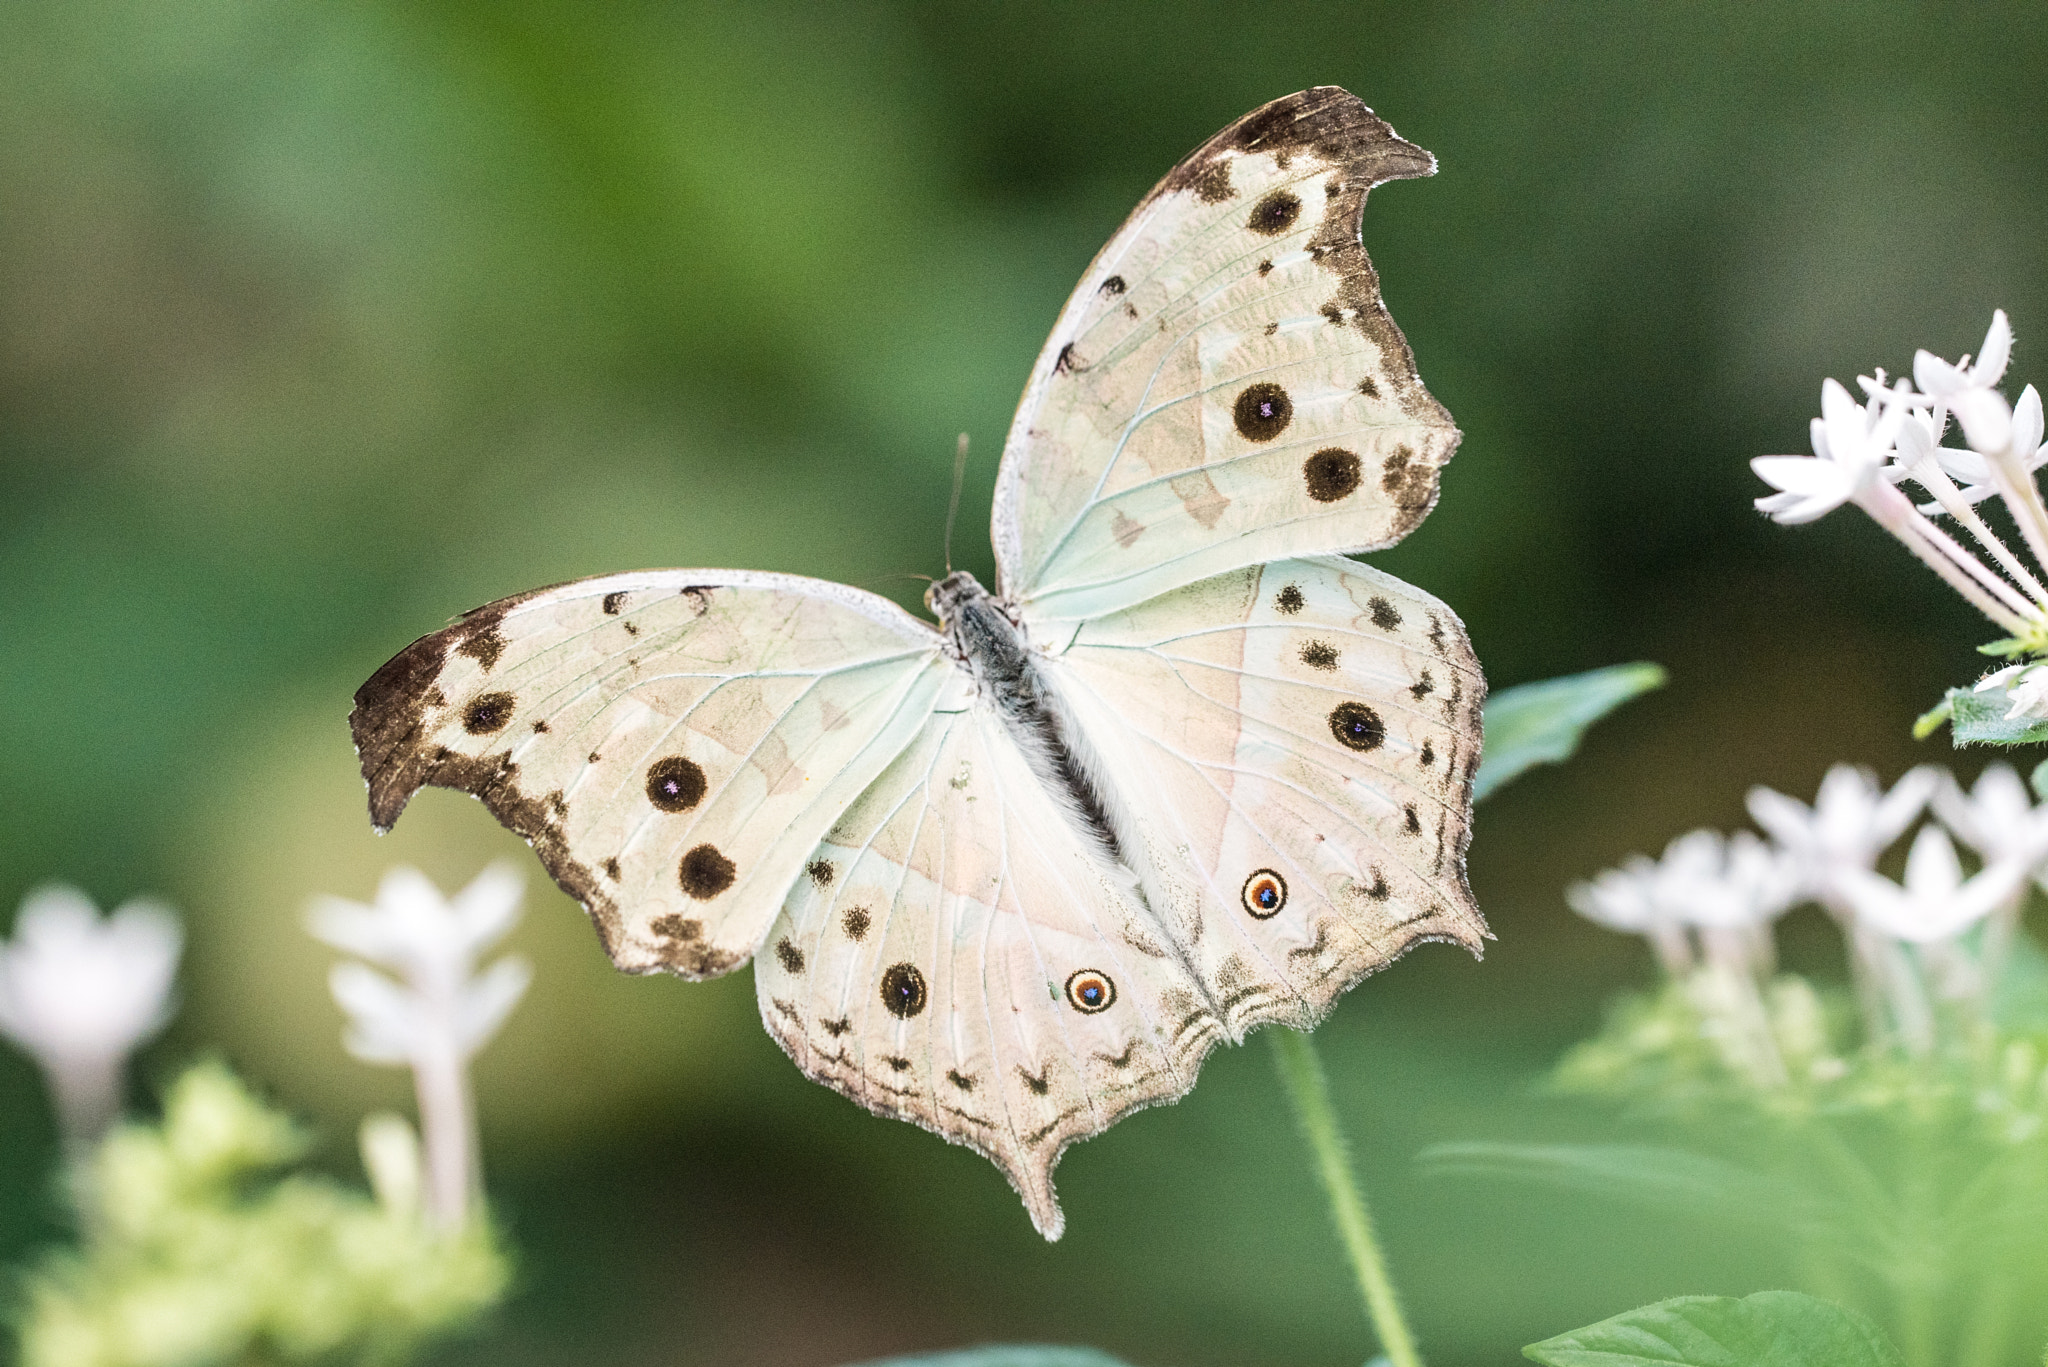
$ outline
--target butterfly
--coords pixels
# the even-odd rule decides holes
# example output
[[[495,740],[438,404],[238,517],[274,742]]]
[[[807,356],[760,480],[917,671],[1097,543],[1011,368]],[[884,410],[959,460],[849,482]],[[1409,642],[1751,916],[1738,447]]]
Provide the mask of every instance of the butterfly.
[[[926,593],[936,626],[874,594],[817,579],[742,570],[657,570],[584,579],[499,600],[408,646],[363,684],[350,717],[375,826],[387,830],[422,785],[467,790],[521,836],[589,915],[618,968],[710,979],[752,961],[764,1025],[804,1072],[876,1112],[912,1120],[995,1161],[1049,1240],[1064,1229],[1051,1175],[1064,1148],[1136,1109],[1183,1096],[1210,1048],[1269,1021],[1308,1029],[1357,981],[1425,940],[1479,948],[1488,933],[1463,873],[1485,684],[1462,623],[1434,597],[1345,556],[1393,545],[1427,515],[1460,432],[1422,383],[1360,239],[1367,191],[1385,180],[1432,174],[1436,164],[1347,91],[1322,86],[1269,103],[1218,133],[1165,175],[1086,270],[1032,372],[1002,456],[993,508],[995,591],[956,571]]]

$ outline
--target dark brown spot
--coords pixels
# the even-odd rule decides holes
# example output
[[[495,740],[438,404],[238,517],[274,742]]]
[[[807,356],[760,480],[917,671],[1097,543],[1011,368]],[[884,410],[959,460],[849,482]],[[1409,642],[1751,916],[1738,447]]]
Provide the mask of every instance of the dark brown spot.
[[[801,950],[786,936],[779,939],[775,946],[775,953],[783,969],[793,975],[801,975],[805,967],[805,958]]]
[[[689,759],[679,756],[670,756],[659,760],[648,769],[646,784],[646,793],[650,802],[661,811],[673,813],[689,810],[701,801],[707,789],[707,779],[701,767]]]
[[[463,712],[464,729],[471,734],[485,734],[494,733],[504,728],[511,718],[515,705],[513,694],[497,692],[479,696],[466,705]]]
[[[801,1014],[794,1003],[781,998],[771,998],[771,1003],[776,1010],[796,1023],[801,1024]]]
[[[717,586],[703,585],[684,586],[680,594],[690,600],[697,616],[701,617],[709,610],[711,597]]]
[[[607,857],[600,865],[605,874],[614,881],[619,881],[622,875],[620,865],[616,857]]]
[[[831,1020],[821,1019],[819,1024],[830,1035],[836,1038],[845,1034],[853,1027],[849,1016]]]
[[[1261,261],[1257,269],[1258,274],[1262,277],[1268,275],[1274,268],[1273,260],[1267,259]]]
[[[702,938],[703,929],[701,920],[684,917],[674,912],[654,918],[650,923],[650,928],[658,935],[668,939],[684,942],[695,942]]]
[[[1270,919],[1285,907],[1287,899],[1287,886],[1282,876],[1272,869],[1259,869],[1250,874],[1241,890],[1241,903],[1248,914],[1259,920]]]
[[[835,866],[823,858],[812,862],[806,869],[807,874],[818,888],[828,887],[833,881],[836,873]]]
[[[1074,343],[1070,342],[1062,346],[1057,356],[1053,370],[1057,374],[1070,374],[1082,367],[1074,358]]]
[[[1311,668],[1324,671],[1334,671],[1338,666],[1340,657],[1338,651],[1328,643],[1320,640],[1311,640],[1303,646],[1299,654],[1301,662]]]
[[[1106,279],[1099,288],[1101,293],[1115,296],[1124,294],[1127,288],[1126,283],[1120,275],[1112,275]]]
[[[1373,624],[1383,630],[1391,630],[1401,625],[1403,618],[1397,608],[1385,597],[1375,596],[1370,598],[1368,604]]]
[[[1342,326],[1345,320],[1343,311],[1334,304],[1325,304],[1319,311],[1326,321],[1337,326]]]
[[[1237,430],[1248,440],[1263,443],[1278,437],[1291,422],[1293,410],[1291,401],[1282,387],[1271,382],[1259,382],[1246,387],[1238,396],[1234,405],[1234,419]]]
[[[680,885],[685,894],[696,900],[709,900],[730,888],[736,879],[736,866],[711,844],[699,844],[686,853],[679,866]]]
[[[603,613],[607,615],[618,615],[628,595],[623,591],[615,591],[604,595],[601,605]]]
[[[1298,585],[1288,584],[1276,596],[1275,609],[1283,615],[1293,615],[1301,611],[1305,604],[1304,597]]]
[[[1421,748],[1420,755],[1420,764],[1424,767],[1432,766],[1436,758],[1432,740],[1426,738]]]
[[[637,637],[640,633],[640,626],[630,621],[622,623],[628,635]]]
[[[1397,447],[1384,463],[1381,482],[1383,490],[1393,496],[1400,508],[1419,509],[1428,506],[1434,492],[1434,467],[1415,459],[1413,451],[1404,444]]]
[[[545,720],[537,719],[532,724],[532,729],[535,734],[544,734],[548,732],[550,728]]]
[[[900,1019],[909,1019],[921,1013],[927,1005],[927,990],[925,981],[920,971],[911,963],[903,962],[892,965],[883,973],[880,988],[881,999],[886,1009]]]
[[[1364,752],[1377,748],[1385,738],[1385,726],[1378,714],[1369,707],[1357,702],[1344,702],[1333,709],[1328,718],[1332,733],[1339,742],[1352,750]]]
[[[1369,376],[1361,379],[1357,386],[1358,392],[1370,398],[1377,399],[1381,397],[1380,391],[1374,379]]]
[[[1187,182],[1195,191],[1202,202],[1212,204],[1222,202],[1234,197],[1236,192],[1231,183],[1229,160],[1219,158],[1209,163],[1193,174]]]
[[[912,1066],[912,1062],[909,1058],[899,1055],[885,1056],[883,1061],[894,1070],[900,1072],[909,1070]]]
[[[1435,687],[1429,672],[1426,668],[1421,673],[1418,682],[1410,687],[1409,691],[1414,699],[1419,701],[1431,693]]]
[[[1405,830],[1412,835],[1420,835],[1422,828],[1415,807],[1410,803],[1404,807],[1405,821]]]
[[[1276,335],[1279,328],[1279,324],[1276,320],[1268,323],[1265,327],[1263,335],[1269,337]]]
[[[1035,1075],[1025,1070],[1022,1066],[1018,1064],[1016,1071],[1021,1080],[1034,1095],[1043,1096],[1049,1092],[1048,1069],[1043,1068]]]
[[[870,913],[865,907],[855,906],[847,909],[842,916],[842,927],[849,938],[857,942],[863,940],[872,923]]]
[[[457,653],[476,659],[484,671],[488,672],[503,654],[507,644],[498,629],[496,621],[491,621],[468,634],[457,648]]]
[[[1258,201],[1248,217],[1247,226],[1253,231],[1269,237],[1284,232],[1295,223],[1300,214],[1302,206],[1300,199],[1290,191],[1283,189],[1271,192]]]
[[[1373,879],[1371,886],[1363,890],[1367,897],[1376,901],[1385,901],[1390,895],[1390,889],[1379,869],[1375,866],[1371,871]]]
[[[549,808],[557,818],[564,817],[568,814],[568,806],[564,794],[559,790],[553,790],[547,796],[545,800]]]
[[[1303,472],[1309,496],[1316,501],[1326,503],[1338,501],[1352,494],[1361,484],[1361,462],[1355,453],[1341,448],[1331,447],[1317,451],[1304,462]]]
[[[587,763],[593,765],[601,761],[601,754],[596,751],[591,751],[587,757]]]
[[[947,1071],[947,1078],[951,1083],[963,1092],[972,1092],[976,1082],[973,1076],[964,1074],[956,1069]]]
[[[1115,1068],[1121,1069],[1129,1066],[1135,1054],[1136,1040],[1131,1038],[1120,1053],[1115,1055],[1099,1052],[1094,1053],[1093,1057]]]

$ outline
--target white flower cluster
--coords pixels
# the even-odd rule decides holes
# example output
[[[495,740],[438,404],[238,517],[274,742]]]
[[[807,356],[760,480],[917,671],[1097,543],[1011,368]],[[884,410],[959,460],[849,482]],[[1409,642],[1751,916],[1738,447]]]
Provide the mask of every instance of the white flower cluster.
[[[1712,983],[1711,992],[1751,999],[1772,971],[1771,925],[1785,910],[1808,901],[1826,909],[1845,929],[1870,1036],[1920,1054],[1934,1049],[1941,1010],[1980,1011],[2012,941],[2030,881],[2048,882],[2048,803],[2037,804],[2012,768],[1993,763],[1967,792],[1945,771],[1929,766],[1909,771],[1887,792],[1867,770],[1839,764],[1827,773],[1812,807],[1767,788],[1752,789],[1748,808],[1765,836],[1697,831],[1673,841],[1660,861],[1638,856],[1567,892],[1573,909],[1602,925],[1648,937],[1667,972]],[[1912,841],[1898,882],[1877,868],[1884,853],[1931,810]],[[1956,841],[1974,852],[1978,868],[1966,873]]]
[[[2048,458],[2041,395],[2029,384],[2014,405],[1999,391],[2013,344],[2010,324],[2001,309],[1995,315],[1976,359],[1946,362],[1924,350],[1915,353],[1912,381],[1888,382],[1882,369],[1857,381],[1866,398],[1861,404],[1839,383],[1829,378],[1822,389],[1822,415],[1810,425],[1814,456],[1767,456],[1751,460],[1753,471],[1780,492],[1756,500],[1756,506],[1783,524],[1805,523],[1851,501],[1862,508],[2010,636],[2014,655],[2048,653],[2048,511],[2033,474]],[[1978,687],[2007,689],[2008,717],[2048,718],[2048,664],[2025,662],[1995,672]],[[1991,496],[2004,502],[2033,560],[2031,565],[1996,534],[1975,508]],[[1933,521],[1945,515],[1984,552],[1979,556]],[[1933,499],[1918,506],[1896,487],[1909,480]],[[1962,448],[1942,444],[1952,417],[1962,433]]]

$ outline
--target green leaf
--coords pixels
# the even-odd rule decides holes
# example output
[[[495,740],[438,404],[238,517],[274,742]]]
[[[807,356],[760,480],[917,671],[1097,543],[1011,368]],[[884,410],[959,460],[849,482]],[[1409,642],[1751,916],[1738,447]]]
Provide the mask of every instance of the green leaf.
[[[854,1367],[1129,1367],[1123,1361],[1091,1348],[1025,1344],[1021,1345],[985,1345],[973,1348],[875,1360]]]
[[[1943,700],[1916,719],[1912,728],[1912,735],[1915,740],[1924,740],[1949,721],[1952,715],[1952,704],[1950,699],[1944,695]]]
[[[1646,1306],[1525,1348],[1525,1357],[1550,1367],[1902,1367],[1903,1360],[1881,1330],[1862,1314],[1800,1293],[1768,1290],[1742,1298],[1697,1296],[1681,1297]]]
[[[1526,684],[1495,694],[1484,706],[1485,741],[1482,764],[1474,785],[1473,797],[1476,802],[1537,764],[1562,762],[1574,752],[1585,730],[1619,705],[1666,682],[1667,674],[1660,665],[1637,662]]]
[[[2010,703],[2003,689],[1980,692],[1973,689],[1951,689],[1947,696],[1952,713],[1953,741],[1957,747],[1976,744],[2012,746],[2048,741],[2048,721],[2024,718],[2005,719]]]

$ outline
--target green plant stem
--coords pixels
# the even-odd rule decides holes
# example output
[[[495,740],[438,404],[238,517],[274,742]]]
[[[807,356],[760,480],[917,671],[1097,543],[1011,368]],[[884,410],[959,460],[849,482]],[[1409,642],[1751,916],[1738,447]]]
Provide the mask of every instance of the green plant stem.
[[[1392,1367],[1422,1367],[1422,1360],[1387,1271],[1385,1256],[1377,1241],[1364,1197],[1351,1166],[1347,1143],[1331,1103],[1326,1073],[1310,1036],[1278,1026],[1266,1032],[1274,1048],[1276,1063],[1303,1133],[1309,1145],[1341,1239],[1351,1259],[1375,1333]]]

